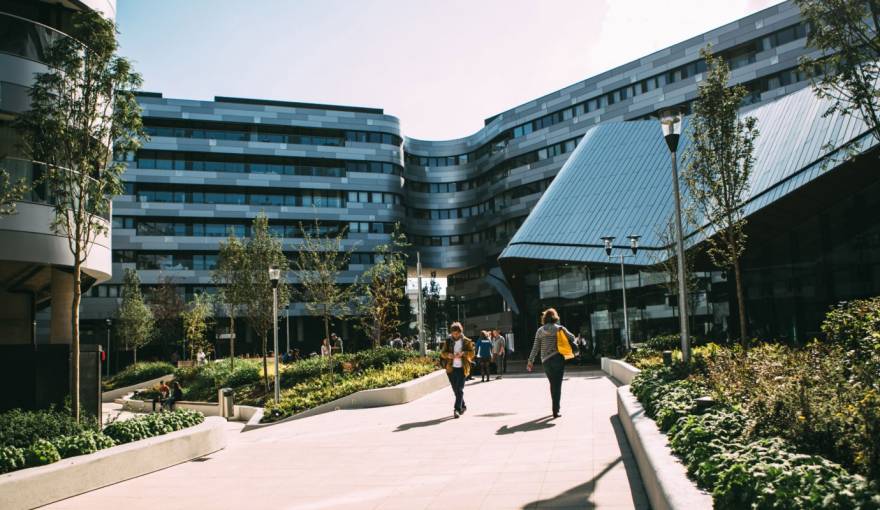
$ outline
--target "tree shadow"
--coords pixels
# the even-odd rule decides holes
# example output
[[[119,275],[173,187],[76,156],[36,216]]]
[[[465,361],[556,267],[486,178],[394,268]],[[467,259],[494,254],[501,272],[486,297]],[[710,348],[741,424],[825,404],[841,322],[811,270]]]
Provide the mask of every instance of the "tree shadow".
[[[596,482],[608,473],[619,463],[623,462],[629,485],[633,507],[637,509],[649,509],[650,505],[634,458],[623,428],[617,415],[612,415],[610,419],[621,454],[618,458],[608,464],[605,468],[590,479],[567,490],[551,498],[533,501],[523,506],[523,508],[566,507],[594,509],[597,505],[587,499],[595,492]]]
[[[511,427],[505,425],[498,429],[495,435],[506,435],[521,432],[531,432],[554,427],[555,424],[549,422],[554,418],[551,416],[547,416],[533,420]]]
[[[445,417],[427,421],[419,422],[415,422],[403,424],[399,425],[393,432],[399,432],[409,430],[415,428],[419,428],[433,426],[454,419],[454,418],[450,416]]]

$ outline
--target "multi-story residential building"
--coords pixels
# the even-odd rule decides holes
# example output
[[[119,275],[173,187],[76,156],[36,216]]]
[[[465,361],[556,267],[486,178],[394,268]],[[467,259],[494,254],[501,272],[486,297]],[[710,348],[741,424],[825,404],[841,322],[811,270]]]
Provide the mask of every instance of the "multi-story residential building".
[[[16,204],[16,213],[0,218],[0,380],[4,386],[16,390],[6,392],[0,402],[0,409],[19,406],[41,406],[54,401],[61,401],[67,393],[68,361],[72,335],[71,324],[73,294],[72,257],[66,237],[53,229],[54,210],[44,185],[37,185]],[[40,163],[24,158],[18,146],[18,136],[14,127],[15,118],[30,107],[29,91],[36,74],[49,70],[44,62],[46,51],[55,40],[69,37],[73,13],[86,9],[98,11],[111,19],[115,17],[115,0],[81,0],[68,2],[3,0],[0,4],[0,168],[6,170],[13,182],[23,179],[31,185],[38,180],[43,168]],[[111,271],[111,246],[109,236],[99,236],[83,266],[83,279],[86,286],[109,279]],[[42,333],[38,339],[37,313],[43,309],[47,310],[40,326]]]
[[[154,285],[168,275],[189,292],[210,285],[210,270],[216,261],[217,245],[229,232],[245,233],[253,216],[264,210],[288,251],[296,250],[299,224],[317,221],[326,232],[348,226],[347,247],[356,253],[344,279],[350,281],[370,264],[372,248],[385,241],[392,224],[399,220],[426,267],[450,278],[448,295],[460,297],[468,332],[491,326],[511,327],[518,308],[496,260],[588,130],[603,122],[645,119],[666,106],[691,104],[705,69],[698,50],[708,45],[730,63],[732,80],[749,88],[745,109],[761,105],[807,86],[807,79],[798,69],[798,58],[806,54],[806,29],[795,4],[789,0],[486,119],[485,128],[465,138],[445,141],[418,140],[402,136],[397,119],[377,109],[217,97],[212,101],[172,99],[149,93],[140,94],[145,126],[152,138],[131,161],[126,194],[114,202],[114,279],[93,289],[86,306],[85,318],[93,320],[95,335],[103,334],[99,321],[115,312],[122,266],[137,267],[145,285]],[[320,334],[299,303],[291,306],[291,336],[315,350]]]

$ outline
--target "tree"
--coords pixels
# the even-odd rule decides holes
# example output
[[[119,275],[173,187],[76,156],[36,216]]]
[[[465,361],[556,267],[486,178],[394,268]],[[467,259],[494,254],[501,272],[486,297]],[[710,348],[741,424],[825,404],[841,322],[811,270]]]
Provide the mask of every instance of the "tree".
[[[267,342],[268,333],[273,326],[273,290],[268,271],[271,266],[280,269],[282,276],[277,289],[279,303],[289,302],[289,287],[286,281],[286,274],[288,270],[288,261],[282,249],[281,241],[270,234],[267,217],[261,212],[253,221],[250,237],[246,240],[244,261],[242,265],[244,282],[244,293],[241,297],[248,322],[261,339],[262,347],[265,391],[269,391],[267,355],[268,357]]]
[[[837,112],[848,116],[858,111],[869,127],[876,140],[880,142],[880,94],[877,87],[880,75],[880,4],[877,0],[795,0],[809,29],[807,36],[807,46],[818,51],[818,56],[801,58],[801,69],[811,77],[813,88],[818,97],[833,100],[825,115]]]
[[[13,183],[10,182],[10,174],[5,170],[0,170],[0,217],[14,214],[16,210],[16,202],[20,201],[29,190],[31,188],[23,178]]]
[[[738,118],[738,109],[747,90],[742,86],[728,87],[729,69],[722,59],[714,57],[708,48],[700,51],[707,65],[707,77],[700,86],[692,117],[689,124],[690,144],[685,153],[686,166],[683,176],[690,196],[708,231],[707,253],[717,267],[734,269],[741,341],[746,346],[748,336],[740,260],[746,246],[744,205],[749,193],[749,181],[754,162],[753,152],[754,141],[758,134],[755,117]]]
[[[306,229],[301,223],[300,228],[303,241],[293,261],[293,270],[296,275],[301,290],[296,293],[298,300],[304,302],[309,313],[322,317],[325,331],[324,338],[330,338],[330,319],[335,318],[342,318],[351,313],[354,286],[341,286],[339,280],[341,271],[349,265],[351,253],[343,248],[342,243],[346,233],[343,229],[333,236],[320,236],[320,226],[316,220],[313,229]]]
[[[181,317],[185,307],[185,303],[172,277],[161,277],[160,284],[151,291],[148,298],[153,315],[156,321],[157,333],[164,350],[167,345],[173,345],[175,350],[181,338]]]
[[[232,234],[225,243],[220,242],[217,265],[212,274],[212,280],[219,290],[219,303],[229,317],[230,323],[229,333],[230,369],[234,369],[235,347],[235,319],[237,311],[245,302],[249,277],[246,273],[246,249],[244,243]]]
[[[404,235],[400,230],[400,225],[396,224],[389,243],[375,248],[376,258],[375,264],[364,273],[364,278],[359,286],[359,326],[372,341],[374,347],[380,346],[383,336],[397,329],[400,325],[398,314],[400,304],[405,295],[406,278],[407,278],[405,249],[409,246]]]
[[[440,327],[443,322],[443,309],[441,300],[440,287],[435,277],[433,272],[429,284],[423,287],[422,291],[424,306],[424,312],[425,324],[430,334],[430,338],[432,341],[437,337]]]
[[[151,342],[155,338],[156,328],[156,322],[152,311],[144,301],[140,288],[140,279],[135,269],[127,268],[124,273],[124,280],[122,292],[122,302],[118,311],[118,333],[121,337],[126,350],[133,350],[134,363],[137,363],[137,350]]]
[[[80,413],[80,349],[79,310],[82,288],[82,268],[98,236],[109,236],[109,216],[112,197],[123,192],[120,177],[125,167],[123,162],[114,160],[111,143],[119,153],[126,154],[137,149],[143,136],[140,110],[132,91],[141,85],[141,77],[133,71],[129,61],[115,55],[117,48],[115,25],[92,10],[74,14],[70,36],[60,38],[47,50],[44,61],[49,71],[35,74],[35,80],[30,90],[31,109],[18,117],[16,123],[21,136],[22,151],[28,158],[45,164],[45,182],[54,202],[55,214],[52,226],[57,233],[66,235],[73,262],[73,296],[71,320],[71,411],[78,421]]]
[[[199,351],[209,354],[213,351],[213,347],[207,335],[207,331],[212,324],[212,313],[213,305],[210,296],[206,293],[197,293],[188,307],[182,314],[185,335],[188,342],[190,353],[190,359],[195,359]]]
[[[657,228],[656,233],[659,244],[665,248],[659,251],[648,251],[649,256],[654,260],[656,268],[664,273],[665,277],[664,284],[669,295],[677,295],[679,291],[678,286],[678,267],[675,230],[675,216],[671,214],[666,223],[661,227]],[[699,286],[699,278],[695,268],[695,260],[698,254],[698,247],[693,247],[689,250],[685,250],[685,283],[688,294],[687,304],[692,319],[698,301],[696,292]],[[685,224],[683,228],[685,232],[699,227],[694,218],[694,212],[691,205],[682,203],[682,217]]]

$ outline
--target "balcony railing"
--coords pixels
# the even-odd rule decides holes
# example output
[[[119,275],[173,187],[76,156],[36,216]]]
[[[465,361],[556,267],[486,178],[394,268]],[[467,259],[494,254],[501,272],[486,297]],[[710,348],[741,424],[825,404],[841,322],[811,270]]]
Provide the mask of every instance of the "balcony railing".
[[[28,19],[19,17],[5,12],[0,12],[0,51],[40,62],[45,62],[47,52],[56,41],[68,36],[62,32]]]

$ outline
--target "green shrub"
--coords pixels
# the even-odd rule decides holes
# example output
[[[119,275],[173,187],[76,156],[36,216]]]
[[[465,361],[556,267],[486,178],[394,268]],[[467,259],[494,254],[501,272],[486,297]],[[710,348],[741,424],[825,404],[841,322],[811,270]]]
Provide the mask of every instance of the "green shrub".
[[[179,409],[172,412],[153,413],[127,420],[114,422],[105,427],[103,433],[119,444],[127,443],[179,430],[202,423],[205,415],[196,411],[185,409]]]
[[[59,461],[61,457],[58,451],[50,441],[43,439],[37,439],[35,442],[24,450],[24,454],[25,466],[30,467],[39,466],[53,463]]]
[[[774,437],[746,444],[732,443],[722,452],[712,456],[706,469],[717,474],[717,482],[712,492],[715,508],[723,510],[748,508],[837,509],[880,509],[880,495],[863,477],[849,473],[839,465],[821,457],[793,453],[783,440]]]
[[[75,435],[88,430],[96,428],[96,424],[89,420],[84,420],[80,423],[76,422],[68,412],[52,408],[47,410],[33,411],[24,411],[20,409],[14,409],[0,414],[0,446],[14,446],[20,448],[26,448],[35,443],[38,439],[51,440],[58,437],[68,435]]]
[[[24,468],[25,466],[25,460],[24,449],[13,446],[0,446],[0,474]]]
[[[731,443],[740,439],[744,433],[746,418],[741,412],[735,409],[718,405],[699,415],[690,415],[685,417],[669,430],[668,434],[671,450],[683,460],[688,469],[688,473],[704,488],[712,488],[718,479],[714,464],[707,462],[713,456],[725,451]]]
[[[282,392],[282,398],[279,403],[269,402],[265,408],[264,422],[274,421],[315,407],[362,390],[394,386],[427,374],[437,369],[434,359],[423,358],[396,363],[379,368],[370,368],[361,372],[345,375],[338,374],[310,379]]]
[[[646,347],[655,351],[669,351],[681,349],[681,339],[680,335],[674,334],[668,334],[666,335],[660,335],[649,338],[646,342]]]
[[[822,332],[826,334],[829,341],[842,345],[849,350],[864,351],[863,354],[876,354],[877,345],[880,341],[880,296],[873,298],[840,303],[826,314],[826,319],[821,326]]]
[[[115,441],[111,438],[100,432],[89,430],[76,435],[62,436],[56,438],[51,441],[58,451],[62,458],[65,458],[93,453],[99,450],[115,446]]]
[[[106,391],[129,386],[175,373],[175,368],[172,364],[165,362],[140,362],[129,366],[112,377],[103,382],[103,390]]]

